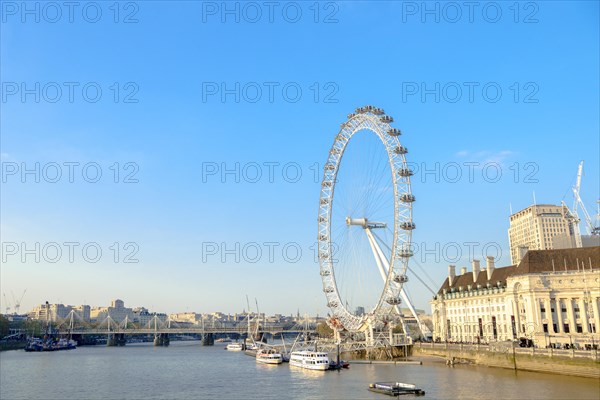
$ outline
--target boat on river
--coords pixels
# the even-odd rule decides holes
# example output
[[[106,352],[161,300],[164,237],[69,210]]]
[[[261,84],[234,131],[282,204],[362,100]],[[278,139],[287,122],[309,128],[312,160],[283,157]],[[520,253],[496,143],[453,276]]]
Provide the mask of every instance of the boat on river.
[[[259,349],[256,354],[256,361],[261,363],[272,364],[280,364],[283,362],[283,358],[282,354],[277,351],[273,349]]]
[[[412,384],[397,382],[378,382],[369,384],[368,390],[374,392],[384,394],[391,396],[398,396],[408,394],[423,395],[426,393],[421,389],[417,388],[416,385]]]
[[[235,342],[237,343],[231,343],[226,346],[225,349],[229,351],[240,351],[244,350],[244,348],[243,344],[239,343]]]
[[[33,352],[69,350],[75,349],[77,346],[77,342],[73,340],[69,339],[62,338],[58,339],[50,338],[43,339],[37,338],[30,339],[25,348],[25,351],[29,352]]]
[[[296,351],[291,353],[289,362],[291,366],[301,367],[302,368],[314,370],[320,370],[324,371],[329,369],[330,365],[330,361],[328,353],[324,352],[308,351]]]

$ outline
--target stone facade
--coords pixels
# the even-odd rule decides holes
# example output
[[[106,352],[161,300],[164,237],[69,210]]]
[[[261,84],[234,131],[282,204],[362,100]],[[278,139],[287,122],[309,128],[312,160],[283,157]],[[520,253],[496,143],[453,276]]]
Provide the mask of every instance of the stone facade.
[[[431,303],[434,332],[434,340],[473,343],[486,343],[521,339],[530,340],[538,347],[558,346],[565,348],[573,345],[583,348],[598,345],[600,324],[600,247],[529,251],[519,264],[495,269],[493,258],[488,257],[487,268],[480,270],[478,261],[473,261],[473,269],[470,273],[463,269],[460,275],[455,275],[455,266],[450,266],[449,275]]]

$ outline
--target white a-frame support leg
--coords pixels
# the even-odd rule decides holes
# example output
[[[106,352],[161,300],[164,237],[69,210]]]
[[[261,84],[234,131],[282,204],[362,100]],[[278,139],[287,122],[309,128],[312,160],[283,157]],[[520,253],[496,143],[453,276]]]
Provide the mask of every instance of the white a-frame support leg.
[[[376,260],[381,276],[384,281],[387,279],[389,268],[389,262],[377,242],[369,227],[365,228],[369,241],[369,242]],[[403,301],[407,306],[416,320],[420,330],[425,329],[421,322],[413,305],[403,288],[401,288],[400,293]],[[407,332],[403,317],[402,320],[402,326],[406,334]],[[396,310],[402,317],[402,313],[396,305]]]
[[[389,269],[389,262],[385,256],[377,242],[374,237],[370,229],[368,226],[365,230],[378,267],[381,276],[384,282],[386,281]],[[395,309],[399,316],[404,333],[408,335],[407,328],[400,308],[395,304]],[[404,292],[401,289],[401,294],[404,301],[406,301]]]

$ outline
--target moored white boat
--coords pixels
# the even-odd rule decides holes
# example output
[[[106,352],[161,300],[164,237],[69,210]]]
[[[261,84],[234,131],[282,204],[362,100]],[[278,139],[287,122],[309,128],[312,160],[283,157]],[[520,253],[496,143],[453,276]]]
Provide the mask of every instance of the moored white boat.
[[[296,351],[291,353],[290,359],[289,361],[290,365],[307,369],[316,370],[329,370],[330,360],[328,354],[324,352],[306,351]]]
[[[243,346],[241,343],[237,343],[231,343],[226,346],[226,350],[233,351],[241,351],[243,350]]]
[[[255,351],[260,349],[260,346],[255,343],[251,343],[253,344],[247,345],[247,350],[253,350]]]
[[[282,354],[273,349],[262,349],[257,351],[256,357],[256,361],[259,362],[269,364],[280,364],[283,362],[283,358]]]

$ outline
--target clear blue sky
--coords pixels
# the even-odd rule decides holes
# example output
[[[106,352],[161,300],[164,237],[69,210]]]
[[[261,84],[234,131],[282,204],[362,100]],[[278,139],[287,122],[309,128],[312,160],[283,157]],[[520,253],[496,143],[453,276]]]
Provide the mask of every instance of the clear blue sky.
[[[313,251],[319,193],[314,164],[322,165],[341,122],[358,106],[372,104],[384,108],[403,132],[401,142],[410,149],[409,160],[419,167],[412,184],[416,197],[414,242],[430,249],[458,242],[464,254],[455,264],[470,267],[465,243],[477,242],[475,257],[479,258],[483,244],[497,243],[503,253],[496,265],[510,265],[507,234],[510,203],[514,211],[532,204],[534,191],[538,203],[572,203],[570,192],[580,160],[586,160],[581,194],[590,214],[595,215],[599,189],[599,2],[523,2],[516,11],[512,3],[496,3],[500,8],[451,9],[444,3],[428,3],[439,15],[423,13],[421,2],[321,2],[316,16],[314,3],[280,2],[271,15],[266,3],[226,3],[233,14],[226,13],[221,2],[120,2],[118,16],[112,2],[100,2],[99,22],[93,8],[69,10],[40,6],[38,15],[26,13],[21,2],[2,2],[1,49],[1,145],[3,172],[1,207],[3,254],[1,292],[18,297],[27,288],[22,311],[46,301],[105,306],[114,297],[122,298],[128,306],[144,305],[155,311],[236,312],[246,306],[245,295],[258,298],[262,312],[326,314],[327,310]],[[438,287],[446,276],[448,262],[442,253],[416,259]],[[233,255],[207,255],[207,242],[246,248],[238,264]],[[413,278],[408,289],[418,308],[429,309],[430,293]],[[96,264],[82,258],[82,246],[94,242],[103,250]],[[239,162],[241,175],[206,175],[212,167],[234,168]],[[40,263],[30,254],[22,262],[22,243],[31,248],[40,243]],[[96,184],[82,178],[81,167],[89,162],[86,179],[93,180],[96,166],[103,172]],[[35,174],[21,175],[22,166],[33,169],[40,162],[40,183],[35,182]],[[481,170],[486,162],[500,167],[503,175],[494,183],[494,169]],[[247,262],[254,258],[251,242],[259,243],[263,253],[256,263]],[[71,263],[64,242],[78,242]],[[63,253],[54,264],[53,242],[61,244]],[[135,250],[138,263],[124,263],[122,257]],[[277,242],[271,261],[265,242]],[[434,169],[437,162],[441,172],[424,175],[421,168]],[[477,163],[472,183],[468,176],[470,162]],[[462,177],[453,182],[455,165],[461,166]],[[62,177],[53,184],[57,163],[61,167]],[[116,263],[112,242],[122,247]],[[253,184],[257,163],[263,175]],[[268,165],[273,165],[273,183],[268,180]],[[73,183],[68,180],[69,164],[74,168]],[[222,83],[232,92],[221,97]],[[102,96],[94,103],[96,88],[102,89]],[[128,173],[139,182],[124,183]],[[299,87],[303,95],[294,102]],[[289,163],[285,177],[281,166]],[[303,175],[296,179],[297,166]]]

